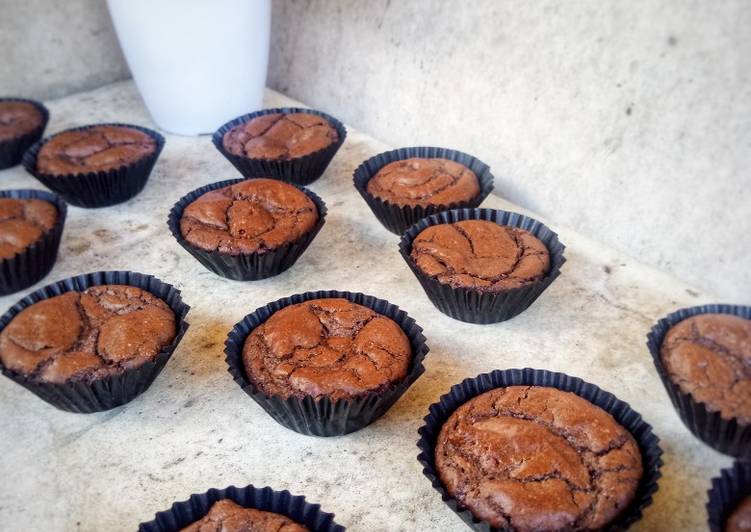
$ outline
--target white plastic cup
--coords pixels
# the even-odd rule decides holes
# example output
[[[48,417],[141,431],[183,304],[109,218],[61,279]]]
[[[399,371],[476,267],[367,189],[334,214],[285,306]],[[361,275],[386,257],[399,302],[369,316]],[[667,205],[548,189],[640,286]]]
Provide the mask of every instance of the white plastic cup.
[[[161,128],[169,132],[185,135],[194,135],[214,132],[219,126],[235,117],[261,108],[267,72],[271,11],[270,0],[108,0],[108,7],[123,51],[135,82],[154,121]]]

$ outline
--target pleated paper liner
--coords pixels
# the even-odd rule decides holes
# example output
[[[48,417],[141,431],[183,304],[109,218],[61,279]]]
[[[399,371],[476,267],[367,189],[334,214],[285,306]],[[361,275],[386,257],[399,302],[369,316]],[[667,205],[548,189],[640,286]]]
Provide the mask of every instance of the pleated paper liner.
[[[6,367],[0,361],[0,370],[4,375],[32,392],[45,401],[62,410],[80,413],[89,413],[108,410],[129,402],[147,389],[166,364],[188,328],[188,323],[184,320],[190,307],[183,302],[179,290],[153,276],[129,271],[110,271],[84,274],[62,280],[42,288],[20,300],[0,318],[0,332],[4,329],[18,313],[27,307],[37,302],[71,291],[82,291],[92,286],[107,284],[115,284],[135,286],[149,292],[167,303],[175,314],[177,322],[176,335],[172,342],[158,353],[155,359],[136,368],[126,369],[122,373],[87,382],[72,382],[60,384],[38,382]]]
[[[40,126],[28,133],[14,138],[4,140],[0,140],[0,169],[6,169],[17,165],[21,162],[23,154],[27,149],[41,138],[49,119],[49,111],[42,103],[32,100],[20,98],[0,98],[0,104],[4,102],[25,102],[31,104],[41,112],[42,116],[42,122]]]
[[[418,431],[420,436],[417,445],[421,452],[416,459],[424,466],[423,473],[431,482],[434,489],[440,493],[443,501],[472,529],[485,532],[498,532],[488,522],[478,520],[452,496],[447,491],[440,480],[435,463],[435,449],[437,438],[444,423],[458,407],[475,397],[495,388],[519,385],[545,386],[574,393],[611,414],[619,424],[628,430],[636,441],[641,452],[644,472],[632,502],[608,525],[607,530],[624,530],[641,518],[643,510],[652,503],[652,497],[658,488],[662,453],[657,436],[652,431],[652,427],[643,420],[640,414],[631,409],[628,404],[618,399],[614,395],[580,379],[566,374],[528,368],[520,369],[497,370],[466,379],[462,383],[454,385],[440,400],[429,407],[429,413],[424,419],[425,423]]]
[[[164,137],[155,131],[140,126],[118,123],[106,123],[89,125],[65,130],[70,131],[84,130],[92,127],[105,125],[131,128],[147,134],[157,143],[154,152],[132,163],[111,170],[76,174],[58,175],[44,174],[37,169],[37,159],[41,147],[53,137],[49,137],[36,143],[27,150],[23,157],[23,164],[26,170],[43,184],[60,195],[69,203],[76,206],[88,208],[107,207],[127,201],[137,195],[145,186],[165,143]]]
[[[428,297],[438,310],[455,319],[466,322],[482,324],[496,323],[510,319],[527,309],[560,274],[560,269],[565,261],[564,253],[565,247],[558,239],[558,235],[539,221],[523,215],[506,211],[486,209],[457,209],[436,214],[419,221],[404,233],[399,244],[400,253],[419,281]],[[412,243],[419,233],[430,226],[457,222],[465,220],[484,220],[507,226],[515,227],[527,230],[544,243],[550,253],[550,270],[542,280],[528,285],[495,293],[468,288],[456,288],[440,282],[422,271],[411,257]]]
[[[239,183],[246,179],[242,178],[213,183],[199,188],[182,197],[172,208],[167,221],[170,231],[179,244],[211,272],[226,278],[242,281],[251,281],[263,279],[277,275],[289,269],[307,249],[324,225],[327,209],[323,200],[310,190],[301,187],[297,187],[315,203],[319,217],[313,228],[296,240],[276,248],[257,253],[236,255],[214,251],[206,251],[192,245],[184,239],[180,230],[180,220],[185,208],[203,194],[209,191]]]
[[[29,287],[43,278],[50,272],[56,260],[67,214],[67,205],[59,196],[42,190],[23,189],[21,190],[8,190],[0,191],[0,198],[31,199],[43,200],[53,204],[57,208],[58,218],[54,226],[46,232],[35,242],[19,253],[10,258],[0,260],[0,296],[10,294]]]
[[[477,207],[490,193],[493,189],[493,176],[488,165],[476,158],[463,152],[444,148],[432,147],[410,147],[397,149],[379,154],[365,161],[355,170],[353,178],[354,185],[380,222],[391,232],[400,235],[411,226],[426,217],[443,211],[460,208],[470,208]],[[467,167],[475,173],[479,181],[480,191],[477,196],[468,201],[457,202],[446,205],[414,206],[401,206],[373,196],[367,190],[367,182],[382,168],[389,163],[414,157],[423,158],[442,158],[454,161]]]
[[[708,491],[708,501],[706,505],[708,516],[708,522],[711,532],[724,532],[727,520],[743,499],[751,495],[751,462],[736,461],[731,468],[723,469],[718,477],[712,479],[711,487]]]
[[[247,178],[258,177],[266,177],[280,180],[303,186],[310,184],[321,176],[346,138],[347,132],[343,124],[335,118],[323,112],[311,109],[299,108],[273,108],[259,111],[241,116],[228,122],[222,126],[214,133],[212,140],[217,150],[234,165],[241,174]],[[298,113],[314,114],[323,118],[338,132],[338,140],[326,147],[306,155],[286,160],[275,160],[245,157],[231,153],[225,149],[223,142],[225,134],[233,128],[260,116],[277,113],[285,114]]]
[[[281,514],[307,527],[313,532],[344,532],[345,528],[334,522],[335,514],[323,512],[319,504],[308,503],[303,496],[296,496],[287,491],[276,491],[269,487],[257,488],[252,485],[240,488],[233,486],[223,489],[211,489],[205,493],[191,495],[188,500],[175,502],[170,509],[156,513],[154,520],[139,524],[138,532],[177,532],[204,517],[215,502],[225,499],[229,499],[244,507]]]
[[[225,343],[226,360],[235,382],[280,424],[299,433],[316,436],[339,436],[362,429],[382,416],[418,378],[425,371],[423,361],[429,349],[421,327],[404,311],[387,301],[360,293],[333,291],[316,291],[285,297],[258,309],[235,325]],[[279,396],[268,396],[257,388],[246,376],[242,355],[245,340],[253,329],[265,322],[272,314],[287,306],[318,298],[343,298],[371,309],[390,318],[398,324],[409,338],[413,357],[406,377],[385,390],[377,393],[372,392],[354,399],[333,401],[326,396],[317,400],[310,396],[302,398],[292,397],[285,399]]]
[[[751,307],[747,306],[719,304],[709,304],[679,310],[658,321],[647,335],[647,345],[652,355],[655,367],[675,408],[686,427],[699,439],[719,452],[739,458],[751,459],[751,424],[744,424],[735,419],[725,419],[719,411],[713,411],[704,403],[695,400],[691,394],[684,393],[670,378],[661,358],[660,351],[665,336],[670,328],[685,319],[696,315],[710,313],[730,314],[751,320]]]

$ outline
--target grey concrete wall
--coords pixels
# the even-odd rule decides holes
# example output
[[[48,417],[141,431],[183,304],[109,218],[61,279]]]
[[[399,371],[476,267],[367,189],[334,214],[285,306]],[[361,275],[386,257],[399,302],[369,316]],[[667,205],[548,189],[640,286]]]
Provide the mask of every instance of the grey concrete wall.
[[[273,87],[333,114],[393,145],[435,144],[467,151],[490,163],[497,179],[497,193],[558,223],[567,225],[695,284],[707,287],[726,300],[751,302],[751,8],[751,2],[740,0],[541,1],[479,0],[466,1],[280,0],[275,3],[270,82]]]
[[[641,0],[629,2],[590,0],[524,2],[520,0],[336,0],[275,0],[269,80],[272,87],[334,114],[357,127],[393,145],[435,144],[469,151],[492,165],[497,181],[497,193],[556,222],[574,228],[731,301],[751,301],[751,61],[751,2],[744,0]],[[128,77],[103,0],[0,0],[0,44],[5,54],[0,66],[0,93],[53,97]]]
[[[0,45],[3,55],[0,65],[0,94],[24,96],[35,98],[51,98],[94,87],[129,77],[129,72],[117,42],[104,0],[0,0]]]

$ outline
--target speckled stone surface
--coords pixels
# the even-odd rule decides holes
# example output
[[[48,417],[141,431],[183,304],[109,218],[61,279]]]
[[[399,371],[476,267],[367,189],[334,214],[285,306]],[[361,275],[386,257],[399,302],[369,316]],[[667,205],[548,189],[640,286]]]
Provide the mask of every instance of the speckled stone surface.
[[[268,85],[323,110],[339,114],[338,118],[394,145],[443,145],[472,154],[492,166],[498,194],[690,283],[710,288],[728,302],[741,303],[751,301],[751,269],[737,266],[751,263],[751,189],[747,170],[751,159],[751,40],[751,2],[742,0],[580,1],[541,0],[536,2],[477,0],[463,6],[452,0],[402,2],[389,0],[275,0]]]
[[[60,412],[5,378],[0,379],[0,528],[65,531],[133,530],[141,522],[194,492],[250,483],[291,490],[337,514],[337,521],[352,531],[467,530],[464,524],[443,503],[422,474],[416,456],[417,431],[429,405],[457,381],[492,369],[531,366],[570,373],[609,390],[641,412],[662,439],[666,462],[655,502],[632,530],[706,530],[705,493],[712,476],[732,462],[694,439],[682,425],[658,379],[645,344],[645,334],[656,319],[677,308],[716,300],[712,295],[695,290],[592,241],[553,224],[568,249],[562,274],[531,308],[511,321],[494,325],[468,325],[443,316],[430,303],[397,250],[398,238],[379,225],[351,184],[351,173],[361,161],[389,147],[353,130],[323,177],[310,187],[326,201],[330,212],[319,236],[291,270],[268,280],[244,283],[225,280],[207,271],[172,239],[165,222],[170,206],[185,193],[203,184],[238,176],[232,166],[213,147],[209,137],[190,138],[167,135],[167,144],[144,191],[126,204],[95,211],[70,207],[59,258],[49,277],[25,292],[0,298],[2,312],[29,291],[64,277],[100,269],[129,269],[153,274],[181,289],[192,309],[188,317],[191,327],[165,369],[147,392],[129,404],[108,412],[85,415]],[[278,425],[233,382],[224,362],[223,343],[230,328],[246,314],[271,301],[290,294],[315,289],[345,289],[369,293],[404,307],[424,328],[430,346],[425,373],[383,418],[360,432],[332,440],[298,435]],[[117,120],[153,127],[132,84],[122,83],[48,103],[51,112],[50,133],[89,122]],[[18,167],[0,172],[1,188],[42,187]],[[293,105],[297,103],[270,91],[267,106]],[[491,195],[482,206],[516,208]]]
[[[4,95],[25,95],[31,98],[51,98],[125,79],[130,76],[127,64],[119,47],[106,2],[99,0],[25,0],[21,2],[10,0],[0,0],[0,47],[4,52],[4,58],[0,65],[0,92]]]

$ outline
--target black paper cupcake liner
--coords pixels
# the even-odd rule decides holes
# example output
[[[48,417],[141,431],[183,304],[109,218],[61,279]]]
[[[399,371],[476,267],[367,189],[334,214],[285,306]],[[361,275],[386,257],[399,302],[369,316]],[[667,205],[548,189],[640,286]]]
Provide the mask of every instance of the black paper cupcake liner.
[[[711,487],[708,491],[708,501],[706,505],[708,516],[708,522],[711,532],[724,532],[727,520],[743,499],[751,495],[751,462],[735,462],[731,468],[723,469],[720,476],[712,479]]]
[[[147,291],[166,302],[175,314],[177,320],[176,335],[172,342],[156,355],[155,359],[135,368],[126,370],[122,373],[89,382],[74,382],[58,384],[33,381],[20,373],[5,367],[0,361],[0,370],[5,376],[34,393],[42,399],[61,410],[80,413],[89,413],[108,410],[129,402],[146,390],[164,367],[188,328],[188,324],[185,319],[190,307],[183,302],[179,290],[153,276],[129,271],[109,271],[83,274],[56,282],[38,290],[20,300],[0,318],[0,332],[9,324],[14,317],[27,307],[39,301],[71,291],[82,291],[92,286],[107,284],[117,284],[134,286]]]
[[[260,253],[234,255],[215,251],[206,251],[191,245],[182,235],[180,229],[180,222],[184,209],[201,195],[209,191],[242,182],[244,178],[218,182],[201,187],[182,197],[172,208],[167,221],[170,231],[179,244],[211,272],[226,278],[242,281],[251,281],[263,279],[277,275],[289,269],[307,249],[324,225],[327,209],[323,200],[310,190],[300,187],[296,187],[304,193],[315,203],[319,216],[315,225],[306,233],[296,240],[273,249]]]
[[[20,98],[0,98],[0,103],[5,102],[25,102],[31,104],[41,112],[43,119],[40,126],[28,133],[18,137],[0,141],[0,170],[12,167],[17,165],[21,162],[24,152],[32,145],[40,139],[49,120],[49,111],[42,103],[32,100]]]
[[[71,205],[88,208],[107,207],[127,201],[143,190],[165,143],[164,137],[155,131],[135,125],[119,123],[107,123],[105,124],[95,124],[69,129],[64,131],[75,131],[103,125],[126,127],[140,131],[150,136],[157,143],[154,152],[130,164],[112,170],[77,174],[55,175],[45,174],[37,170],[37,158],[41,147],[53,137],[48,137],[34,144],[24,154],[22,162],[28,172],[46,186],[63,197]]]
[[[400,235],[411,226],[426,217],[441,212],[452,209],[477,207],[490,193],[493,189],[493,176],[490,171],[490,167],[475,157],[459,151],[435,147],[411,147],[397,149],[379,154],[365,161],[355,170],[353,178],[354,185],[382,225],[391,232]],[[367,190],[367,182],[382,168],[389,163],[414,157],[423,158],[442,158],[454,161],[467,167],[475,173],[479,181],[480,191],[477,196],[468,201],[457,202],[446,205],[414,206],[402,206],[394,204],[371,195]]]
[[[670,328],[686,318],[700,314],[713,313],[730,314],[751,320],[751,307],[747,306],[720,304],[708,304],[679,310],[658,321],[647,335],[647,345],[652,356],[655,367],[676,410],[686,427],[699,439],[719,452],[738,458],[751,459],[751,424],[740,423],[735,419],[724,419],[720,412],[710,410],[706,404],[695,400],[691,394],[684,393],[670,378],[661,358],[660,351],[665,336]]]
[[[434,489],[440,493],[443,501],[472,529],[485,532],[499,531],[488,523],[477,519],[453,497],[447,491],[440,480],[435,463],[435,450],[436,442],[443,424],[458,407],[475,397],[495,388],[519,385],[545,386],[574,393],[611,414],[619,424],[628,430],[636,441],[641,452],[644,472],[632,502],[606,527],[607,531],[624,530],[641,518],[643,510],[652,503],[652,497],[658,489],[658,480],[661,476],[662,454],[658,438],[652,431],[652,427],[644,421],[639,413],[610,393],[580,379],[565,374],[529,368],[519,369],[497,370],[466,379],[462,382],[453,386],[450,391],[429,407],[429,413],[424,419],[425,423],[418,431],[420,437],[417,443],[420,452],[417,459],[424,466],[423,473],[431,482]]]
[[[29,287],[43,278],[50,272],[56,260],[67,214],[67,205],[59,196],[45,191],[29,189],[0,191],[0,198],[33,199],[43,200],[53,204],[58,210],[58,219],[55,225],[38,240],[16,255],[7,259],[0,259],[0,296],[7,295]]]
[[[421,328],[407,313],[391,303],[365,294],[336,291],[315,291],[283,298],[258,309],[235,325],[225,343],[226,360],[235,382],[280,424],[299,433],[316,436],[339,436],[362,429],[386,413],[391,407],[425,370],[422,362],[429,350]],[[279,396],[268,396],[251,383],[246,376],[242,355],[245,341],[251,331],[264,322],[274,313],[287,306],[318,298],[343,298],[371,309],[394,320],[403,330],[409,339],[413,355],[411,366],[405,378],[386,390],[376,393],[372,392],[354,399],[333,401],[326,397],[316,400],[310,396],[302,398],[292,397],[285,399]]]
[[[289,182],[302,186],[310,184],[316,180],[322,175],[334,156],[346,139],[347,131],[343,124],[335,118],[325,113],[316,110],[303,108],[273,108],[259,111],[241,116],[230,121],[222,126],[214,133],[212,140],[215,146],[237,169],[245,178],[260,177],[266,177]],[[286,160],[277,160],[257,159],[236,155],[226,150],[223,143],[224,135],[233,128],[260,116],[276,113],[288,114],[293,113],[304,113],[313,114],[324,118],[336,129],[339,139],[325,148],[303,156]]]
[[[323,512],[319,504],[308,503],[303,496],[296,496],[287,491],[276,491],[269,487],[259,488],[250,485],[240,488],[233,486],[223,489],[213,489],[201,494],[194,494],[187,500],[174,503],[170,509],[156,513],[154,519],[139,525],[138,532],[177,532],[205,516],[216,501],[229,499],[244,507],[281,514],[307,527],[313,532],[344,532],[345,528],[334,522],[335,514]]]
[[[399,244],[400,253],[418,279],[431,302],[444,314],[461,321],[480,324],[496,323],[510,319],[527,309],[560,274],[560,268],[565,262],[564,252],[565,246],[558,239],[558,235],[539,221],[523,215],[506,211],[486,209],[457,209],[436,214],[419,221],[404,233]],[[525,286],[495,293],[466,288],[455,288],[429,276],[420,269],[411,257],[412,244],[417,235],[429,226],[456,222],[465,220],[486,220],[502,225],[515,227],[527,230],[544,243],[550,253],[550,270],[544,279]]]

